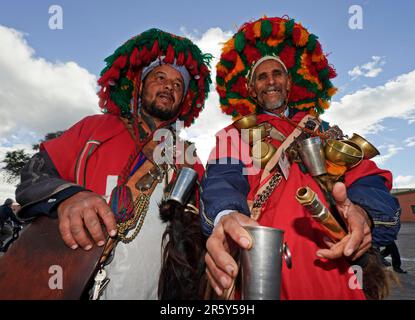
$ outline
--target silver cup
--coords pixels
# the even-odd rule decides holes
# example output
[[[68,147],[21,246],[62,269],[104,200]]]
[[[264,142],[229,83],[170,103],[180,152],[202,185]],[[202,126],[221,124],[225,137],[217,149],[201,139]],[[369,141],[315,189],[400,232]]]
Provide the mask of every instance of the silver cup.
[[[241,249],[241,265],[242,287],[242,300],[279,300],[280,298],[282,259],[284,257],[288,268],[291,268],[291,255],[287,246],[283,241],[284,235],[284,231],[274,228],[259,226],[245,226],[244,228],[249,232],[253,240],[253,245],[249,250]]]
[[[184,206],[187,203],[188,199],[192,192],[196,181],[198,176],[196,171],[191,168],[187,167],[183,167],[180,171],[170,195],[167,200],[175,201],[179,203]]]
[[[327,173],[325,162],[325,156],[324,151],[320,137],[312,137],[299,142],[299,152],[302,159],[309,172],[312,176],[316,176],[321,175]]]

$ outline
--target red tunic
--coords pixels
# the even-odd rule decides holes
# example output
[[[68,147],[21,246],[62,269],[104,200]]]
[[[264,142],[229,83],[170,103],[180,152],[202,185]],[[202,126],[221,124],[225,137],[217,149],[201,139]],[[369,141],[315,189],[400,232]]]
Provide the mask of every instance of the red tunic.
[[[288,180],[282,178],[280,183],[274,190],[269,199],[264,206],[260,217],[258,221],[260,225],[277,228],[285,231],[284,240],[288,245],[292,255],[292,269],[288,269],[284,262],[282,270],[281,299],[365,299],[362,289],[356,289],[356,279],[348,261],[344,258],[333,260],[320,259],[316,255],[317,250],[327,247],[323,241],[325,234],[319,223],[312,219],[310,214],[295,200],[295,195],[298,188],[308,186],[317,193],[319,197],[327,207],[324,196],[314,179],[308,174],[304,174],[295,162],[291,167]],[[377,174],[385,176],[387,187],[391,186],[392,176],[389,171],[381,170],[372,161],[364,160],[361,164],[346,173],[345,182],[347,187],[359,178],[370,175]],[[274,116],[264,115],[258,115],[258,123],[268,121],[287,137],[294,130],[293,126],[281,119]],[[227,157],[232,153],[232,157],[238,154],[236,141],[228,139],[227,147],[219,151],[220,147],[210,156],[217,159]],[[259,185],[262,171],[248,176],[250,191],[248,195],[248,200],[253,200]],[[248,167],[251,160],[247,154],[242,152],[239,157]],[[306,114],[298,112],[292,120],[298,123]],[[273,144],[277,147],[282,143],[274,139]],[[225,132],[229,132],[234,126],[225,127]],[[218,135],[218,144],[220,139]]]
[[[122,121],[116,116],[108,114],[89,116],[83,119],[69,129],[61,136],[55,139],[47,141],[41,145],[41,150],[46,150],[53,162],[62,178],[68,181],[75,182],[94,192],[101,195],[106,195],[107,176],[119,176],[127,164],[129,157],[133,153],[135,146],[133,139]],[[196,164],[192,167],[199,173],[199,181],[203,174],[204,170],[198,158]]]

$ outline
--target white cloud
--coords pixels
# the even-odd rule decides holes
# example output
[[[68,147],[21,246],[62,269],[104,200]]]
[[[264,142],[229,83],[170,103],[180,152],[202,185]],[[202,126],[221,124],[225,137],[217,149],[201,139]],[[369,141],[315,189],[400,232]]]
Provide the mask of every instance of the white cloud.
[[[406,176],[398,175],[394,180],[393,188],[415,188],[415,176]]]
[[[382,72],[382,68],[381,68],[385,63],[385,62],[382,57],[376,56],[372,56],[372,61],[366,63],[361,66],[355,66],[352,70],[348,71],[348,73],[352,78],[353,80],[361,76],[372,78],[376,77],[377,76]]]
[[[357,132],[362,134],[369,133],[373,133],[382,130],[383,126],[381,124],[382,120],[386,118],[396,118],[410,120],[414,118],[415,110],[415,92],[414,88],[415,78],[415,69],[407,74],[403,74],[387,82],[383,85],[372,88],[366,88],[344,96],[338,101],[333,102],[330,108],[323,117],[330,122],[338,125],[347,133]]]
[[[2,44],[0,52],[0,110],[1,114],[0,123],[0,138],[7,138],[13,133],[20,130],[35,132],[41,136],[48,132],[65,129],[86,115],[98,112],[96,89],[96,77],[74,62],[50,62],[35,56],[34,50],[29,46],[21,32],[0,25],[0,43]]]
[[[387,149],[385,155],[385,151],[381,151],[381,155],[374,158],[373,159],[374,162],[378,165],[384,165],[384,163],[394,156],[400,151],[404,149],[402,147],[398,147],[392,144],[389,144],[391,145],[377,147],[381,150],[383,149]]]
[[[201,159],[202,163],[206,163],[211,150],[215,144],[215,138],[214,136],[218,131],[231,123],[231,117],[222,113],[219,106],[219,98],[216,92],[215,85],[216,64],[219,60],[223,44],[232,36],[233,32],[231,31],[224,31],[219,28],[211,28],[199,37],[186,31],[182,26],[181,31],[198,46],[203,52],[212,54],[214,57],[211,63],[212,77],[213,84],[210,91],[209,96],[205,104],[205,108],[196,121],[186,132],[187,138],[196,143],[197,153]]]
[[[413,137],[409,137],[403,141],[407,144],[405,145],[409,147],[414,147],[415,145],[415,136]]]

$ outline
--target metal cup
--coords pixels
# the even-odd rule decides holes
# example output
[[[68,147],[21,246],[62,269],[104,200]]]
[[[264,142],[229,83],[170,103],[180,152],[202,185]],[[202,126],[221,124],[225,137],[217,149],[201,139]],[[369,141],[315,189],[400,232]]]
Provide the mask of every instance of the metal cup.
[[[241,249],[241,265],[242,287],[242,300],[280,300],[281,279],[282,259],[283,255],[288,267],[291,268],[291,255],[287,246],[283,241],[284,231],[274,228],[259,226],[245,226],[244,228],[249,232],[253,240],[253,245],[249,250]]]
[[[316,176],[321,175],[327,173],[325,162],[325,155],[321,140],[319,137],[312,137],[299,142],[299,152],[304,164],[312,176]]]
[[[170,195],[167,200],[170,201],[170,200],[175,201],[179,203],[184,206],[187,203],[188,199],[192,192],[194,186],[197,179],[197,172],[191,168],[187,167],[183,167],[180,171]]]

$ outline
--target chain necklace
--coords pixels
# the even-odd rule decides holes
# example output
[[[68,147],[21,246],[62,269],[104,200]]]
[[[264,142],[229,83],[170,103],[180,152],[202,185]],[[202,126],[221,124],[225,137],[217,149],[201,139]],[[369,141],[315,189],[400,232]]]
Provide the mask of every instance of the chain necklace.
[[[262,207],[269,198],[271,194],[281,180],[282,177],[279,171],[275,171],[277,172],[271,178],[269,183],[265,189],[256,197],[253,204],[251,217],[255,220],[259,218],[261,211]]]
[[[134,240],[140,231],[144,222],[149,206],[150,196],[145,194],[141,194],[134,203],[134,215],[131,219],[124,222],[118,223],[117,227],[118,233],[120,240],[124,243],[129,243]],[[134,233],[129,237],[127,237],[127,232],[135,226]]]

